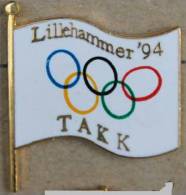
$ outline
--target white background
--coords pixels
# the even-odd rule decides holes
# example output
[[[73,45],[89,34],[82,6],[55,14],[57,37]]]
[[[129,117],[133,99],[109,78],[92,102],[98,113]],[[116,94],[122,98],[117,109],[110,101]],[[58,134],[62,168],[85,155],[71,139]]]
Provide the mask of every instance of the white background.
[[[36,141],[56,136],[70,135],[79,136],[77,131],[84,116],[87,120],[92,134],[90,137],[85,133],[80,135],[92,141],[108,150],[123,156],[136,157],[142,157],[158,155],[176,149],[179,141],[178,94],[179,85],[178,81],[179,61],[179,29],[175,30],[167,34],[144,39],[130,39],[118,38],[107,34],[92,26],[85,23],[73,20],[74,26],[97,35],[99,38],[111,43],[116,46],[135,49],[135,54],[132,60],[117,57],[102,50],[82,40],[71,38],[54,39],[36,43],[31,43],[32,37],[31,27],[38,25],[42,36],[49,23],[60,22],[68,26],[71,20],[65,19],[59,19],[37,23],[15,30],[15,101],[15,129],[16,147],[22,146],[30,143]],[[100,101],[98,106],[95,111],[90,114],[83,116],[75,113],[69,109],[64,99],[63,90],[58,88],[51,83],[46,74],[46,59],[51,52],[58,49],[65,49],[69,50],[76,55],[81,65],[81,70],[88,59],[95,56],[104,56],[111,60],[117,69],[119,81],[122,78],[125,72],[133,68],[144,65],[148,65],[158,69],[163,79],[163,83],[160,92],[153,98],[144,102],[136,102],[136,107],[134,112],[129,118],[122,120],[113,119],[105,113]],[[141,96],[145,95],[154,89],[157,83],[157,79],[151,71],[140,71],[136,72],[127,79],[127,83],[131,86],[136,96]],[[90,107],[96,96],[88,91],[83,81],[83,76],[80,80],[70,92],[71,101],[80,108],[84,109]],[[55,75],[57,80],[63,82],[66,77],[71,73],[76,71],[75,66],[71,59],[64,55],[58,55],[52,63],[52,70]],[[131,104],[130,100],[124,96],[120,86],[118,85],[114,92],[106,98],[107,104],[112,111],[118,114],[126,113],[129,109]],[[105,83],[113,79],[112,73],[108,66],[103,64],[98,63],[88,69],[90,74],[101,89]],[[148,43],[154,47],[160,41],[164,52],[161,57],[157,55],[153,55],[144,60],[141,52],[137,48],[138,42]],[[106,135],[109,145],[96,141],[97,135],[97,124],[103,125],[109,129],[109,133]],[[70,130],[67,135],[60,131],[62,126],[61,122],[56,120],[58,115],[72,114],[72,120],[67,123]],[[131,136],[126,142],[130,149],[130,153],[124,150],[117,150],[117,133]]]

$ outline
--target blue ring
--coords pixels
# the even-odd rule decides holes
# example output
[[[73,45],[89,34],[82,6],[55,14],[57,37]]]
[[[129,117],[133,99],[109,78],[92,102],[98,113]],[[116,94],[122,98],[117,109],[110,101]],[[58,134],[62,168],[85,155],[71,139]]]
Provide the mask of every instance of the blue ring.
[[[61,50],[56,50],[54,51],[48,56],[46,64],[46,68],[47,74],[50,80],[53,84],[59,88],[65,89],[73,87],[78,81],[79,81],[81,72],[80,70],[80,68],[81,70],[80,65],[77,59],[74,54],[67,50],[59,49]],[[75,80],[71,83],[67,85],[63,85],[56,81],[52,75],[50,69],[50,62],[52,57],[56,54],[58,53],[64,53],[68,55],[72,58],[76,65],[77,71],[77,76]]]

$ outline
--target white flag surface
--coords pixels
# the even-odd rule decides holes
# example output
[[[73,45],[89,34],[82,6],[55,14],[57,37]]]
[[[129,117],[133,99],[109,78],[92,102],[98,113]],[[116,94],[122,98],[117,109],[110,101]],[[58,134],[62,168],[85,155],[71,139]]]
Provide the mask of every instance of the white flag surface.
[[[55,19],[32,24],[15,29],[14,34],[14,63],[15,89],[15,147],[17,148],[38,141],[54,137],[67,136],[72,136],[81,137],[89,140],[109,151],[122,156],[131,157],[146,157],[158,155],[174,150],[179,147],[180,125],[179,109],[180,69],[180,29],[175,29],[169,32],[155,36],[140,38],[130,38],[118,37],[107,33],[89,24],[77,20],[67,19]]]

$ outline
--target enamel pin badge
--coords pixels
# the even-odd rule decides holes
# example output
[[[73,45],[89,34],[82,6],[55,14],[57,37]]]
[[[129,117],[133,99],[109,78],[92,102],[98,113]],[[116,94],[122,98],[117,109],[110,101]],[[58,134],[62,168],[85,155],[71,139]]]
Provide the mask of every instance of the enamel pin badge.
[[[11,165],[10,169],[11,175],[11,186],[14,191],[18,190],[17,180],[19,175],[16,166],[16,152],[20,147],[51,138],[71,136],[84,138],[103,148],[108,152],[124,157],[133,157],[137,158],[157,156],[176,150],[180,146],[181,124],[180,108],[181,64],[181,32],[179,27],[162,33],[140,37],[119,36],[108,33],[96,26],[81,20],[65,18],[49,19],[24,25],[16,24],[16,15],[20,12],[17,4],[12,2],[6,5],[6,12],[8,16],[8,67],[9,97],[10,155]]]

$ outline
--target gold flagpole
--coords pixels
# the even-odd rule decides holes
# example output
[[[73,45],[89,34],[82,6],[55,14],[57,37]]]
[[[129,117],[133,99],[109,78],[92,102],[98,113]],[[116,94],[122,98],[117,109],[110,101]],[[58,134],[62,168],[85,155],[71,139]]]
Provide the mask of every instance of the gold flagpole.
[[[20,11],[19,6],[16,2],[12,1],[8,3],[7,3],[5,7],[5,11],[8,16],[8,30],[7,28],[8,34],[8,86],[9,106],[9,148],[10,168],[10,187],[12,191],[17,192],[18,190],[18,179],[16,154],[15,145],[15,120],[14,115],[15,111],[14,104],[14,31],[15,21],[15,17],[19,12]]]

